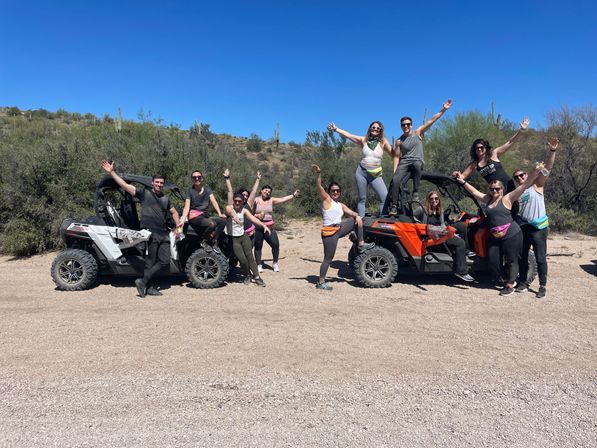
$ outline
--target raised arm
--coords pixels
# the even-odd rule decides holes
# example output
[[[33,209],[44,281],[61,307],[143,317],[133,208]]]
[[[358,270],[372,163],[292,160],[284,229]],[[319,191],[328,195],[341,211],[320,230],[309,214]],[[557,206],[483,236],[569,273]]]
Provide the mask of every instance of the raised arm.
[[[467,179],[472,173],[474,170],[475,166],[475,162],[474,161],[470,163],[469,163],[463,172],[455,171],[452,174],[452,176],[457,178],[459,173],[463,179]]]
[[[226,215],[221,212],[219,205],[216,199],[214,194],[212,192],[209,197],[211,203],[218,216],[222,218],[226,218]]]
[[[498,158],[506,152],[518,141],[519,141],[523,134],[528,128],[529,122],[529,118],[525,116],[521,122],[519,128],[515,134],[504,144],[496,148],[493,154]]]
[[[313,164],[312,169],[315,175],[315,182],[317,191],[320,199],[326,209],[331,205],[331,199],[329,195],[322,186],[321,181],[321,171],[318,165]]]
[[[548,173],[552,171],[554,165],[556,154],[557,149],[559,142],[558,137],[552,137],[548,143],[549,151],[546,161],[545,165],[545,169],[547,169]],[[546,176],[538,176],[535,182],[535,186],[542,189],[546,182],[547,178]]]
[[[424,133],[452,106],[452,100],[448,99],[443,105],[442,109],[437,113],[432,116],[428,121],[421,126],[416,129],[415,133],[419,136]]]
[[[487,201],[489,199],[489,195],[481,192],[465,180],[461,173],[457,173],[455,177],[460,184],[463,185],[466,190],[472,195],[479,200],[483,201]]]
[[[233,190],[232,185],[230,179],[230,172],[228,168],[225,168],[223,175],[226,184],[227,190],[227,205],[232,205],[233,201]]]
[[[252,208],[255,201],[256,196],[258,188],[260,183],[261,175],[260,171],[259,170],[256,172],[256,176],[254,184],[247,201],[247,204]]]
[[[533,185],[539,176],[544,177],[539,171],[545,166],[541,163],[539,163],[532,173],[528,175],[526,180],[514,190],[507,194],[503,196],[502,201],[505,206],[509,206],[511,207],[513,203],[519,199],[526,189]]]
[[[101,165],[102,168],[106,173],[111,175],[111,176],[120,187],[128,193],[133,196],[136,194],[136,187],[124,181],[116,172],[114,168],[114,162],[111,163],[106,160],[102,160]]]
[[[277,205],[288,201],[294,198],[299,195],[299,190],[294,190],[293,194],[282,197],[276,197],[272,198],[272,205]]]
[[[362,144],[364,140],[364,137],[358,136],[350,133],[346,131],[339,128],[333,122],[329,124],[328,124],[327,128],[329,131],[336,132],[342,136],[343,136],[355,143],[360,144]]]

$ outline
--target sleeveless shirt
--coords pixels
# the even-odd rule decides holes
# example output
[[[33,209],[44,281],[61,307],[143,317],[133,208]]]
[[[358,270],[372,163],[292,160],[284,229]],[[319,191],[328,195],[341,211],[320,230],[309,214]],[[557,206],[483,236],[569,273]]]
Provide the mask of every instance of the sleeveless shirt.
[[[519,200],[520,208],[518,214],[525,222],[524,224],[528,223],[539,229],[547,228],[549,224],[545,206],[544,196],[537,191],[533,185],[524,191]]]
[[[271,197],[268,201],[263,201],[260,197],[255,199],[255,214],[264,212],[265,213],[264,217],[261,221],[272,221],[273,219],[272,215],[273,209],[273,203]]]
[[[329,226],[341,223],[344,212],[340,203],[336,201],[332,200],[332,204],[330,208],[326,210],[322,206],[323,224],[325,226]]]
[[[378,142],[374,150],[371,150],[368,146],[367,142],[364,142],[362,148],[362,158],[360,164],[364,169],[368,170],[372,170],[380,167],[382,162],[383,153],[383,149],[380,143]]]
[[[484,209],[488,219],[489,227],[493,228],[505,225],[510,224],[506,235],[500,239],[503,240],[510,238],[520,232],[520,228],[516,222],[512,219],[512,211],[505,207],[501,198],[500,197],[498,204],[493,208],[488,206]]]
[[[423,145],[421,138],[414,132],[408,136],[403,135],[398,139],[401,141],[400,150],[401,154],[400,158],[400,162],[405,161],[419,161],[424,162],[424,158]]]

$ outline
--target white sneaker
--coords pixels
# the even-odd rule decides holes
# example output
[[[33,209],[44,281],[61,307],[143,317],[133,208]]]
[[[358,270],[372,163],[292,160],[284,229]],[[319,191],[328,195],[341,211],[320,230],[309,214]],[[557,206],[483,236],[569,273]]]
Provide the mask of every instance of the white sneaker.
[[[263,272],[263,267],[260,263],[259,265],[257,265],[258,272],[261,273]]]
[[[278,272],[280,271],[279,264],[277,263],[273,263],[273,270],[274,272]]]

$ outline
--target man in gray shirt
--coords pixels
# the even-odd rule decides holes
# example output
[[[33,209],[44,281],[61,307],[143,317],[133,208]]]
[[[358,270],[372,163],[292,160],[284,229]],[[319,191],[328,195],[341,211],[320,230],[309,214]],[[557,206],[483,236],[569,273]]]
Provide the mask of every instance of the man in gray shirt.
[[[129,194],[139,199],[142,207],[141,228],[145,228],[152,232],[148,245],[148,253],[145,260],[144,276],[135,280],[135,285],[140,297],[163,295],[156,288],[150,285],[151,279],[163,268],[169,266],[170,260],[169,232],[167,226],[167,212],[171,214],[175,223],[179,223],[179,216],[177,211],[171,204],[169,200],[163,193],[164,177],[160,175],[154,175],[152,181],[152,189],[139,189],[123,180],[114,169],[114,163],[103,160],[101,164],[102,169],[111,176],[118,185]]]

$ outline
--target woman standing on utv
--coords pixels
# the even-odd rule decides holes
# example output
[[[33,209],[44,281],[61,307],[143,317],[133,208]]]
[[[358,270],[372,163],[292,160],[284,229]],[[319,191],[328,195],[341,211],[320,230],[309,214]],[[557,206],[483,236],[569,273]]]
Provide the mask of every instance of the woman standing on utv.
[[[360,146],[362,150],[362,159],[356,170],[355,176],[358,193],[358,201],[357,210],[360,217],[365,216],[366,206],[366,200],[368,187],[370,184],[377,195],[380,202],[380,214],[382,214],[388,191],[382,177],[382,158],[384,150],[394,158],[394,153],[389,142],[384,135],[384,128],[382,123],[378,121],[374,121],[369,126],[366,136],[357,136],[339,128],[334,123],[330,123],[326,128],[330,131],[335,132],[348,139]]]
[[[508,193],[514,190],[515,184],[513,180],[506,172],[499,159],[504,154],[520,139],[523,133],[527,130],[529,123],[528,117],[524,117],[517,132],[504,144],[494,149],[493,149],[488,141],[483,139],[478,139],[473,142],[470,149],[471,162],[469,164],[461,174],[463,179],[467,179],[475,170],[489,183],[493,181],[498,180],[504,184]],[[456,177],[459,172],[455,171],[452,175]]]
[[[525,190],[533,184],[540,173],[538,167],[522,184],[509,193],[505,193],[504,184],[499,180],[494,180],[489,183],[490,194],[482,193],[466,181],[461,173],[457,173],[457,179],[465,188],[468,192],[481,201],[486,203],[485,213],[487,217],[491,235],[488,242],[488,257],[490,265],[496,276],[500,278],[501,254],[505,257],[505,287],[500,291],[500,295],[509,295],[514,293],[513,286],[518,274],[519,267],[518,262],[522,250],[523,236],[519,226],[512,218],[512,206],[518,200]]]
[[[332,290],[333,288],[325,281],[325,277],[330,264],[335,254],[339,238],[347,235],[357,227],[358,248],[361,252],[374,247],[373,243],[364,244],[362,218],[356,213],[339,201],[341,193],[341,186],[333,181],[329,186],[327,191],[321,186],[321,171],[319,165],[313,165],[312,167],[315,174],[316,186],[321,204],[321,208],[323,216],[323,226],[321,230],[321,235],[324,248],[324,258],[320,267],[320,273],[318,282],[315,288],[323,290]],[[350,218],[342,220],[344,214],[348,215]]]
[[[218,238],[224,227],[226,222],[226,215],[221,212],[217,201],[210,187],[204,184],[202,174],[199,170],[195,170],[191,174],[193,185],[188,191],[187,198],[185,201],[183,212],[180,221],[180,225],[183,225],[188,217],[189,224],[195,231],[201,240],[201,245],[205,248],[207,244],[211,245],[215,250],[218,250],[217,245]],[[210,218],[208,213],[210,201],[218,216]]]
[[[467,282],[473,282],[474,278],[468,274],[468,268],[466,258],[467,250],[465,240],[459,237],[455,236],[445,241],[446,245],[452,253],[454,258],[454,275]],[[424,206],[425,213],[422,218],[423,223],[444,228],[445,230],[446,226],[444,219],[444,213],[440,197],[439,192],[435,191],[431,191],[427,195]]]
[[[260,196],[255,199],[254,211],[254,215],[258,218],[268,227],[271,232],[267,235],[262,228],[257,227],[255,231],[254,247],[256,260],[259,272],[263,270],[261,254],[262,256],[263,241],[266,240],[272,249],[273,261],[273,268],[274,272],[279,272],[279,254],[280,248],[279,241],[276,230],[274,228],[274,222],[272,214],[274,205],[283,203],[294,198],[300,193],[297,189],[293,194],[282,197],[271,197],[272,187],[268,185],[261,187]]]

